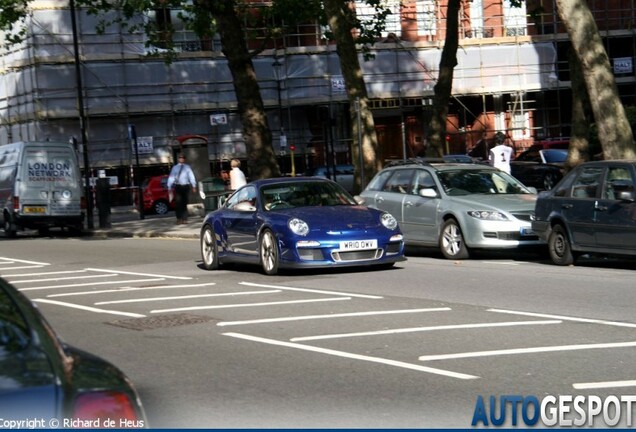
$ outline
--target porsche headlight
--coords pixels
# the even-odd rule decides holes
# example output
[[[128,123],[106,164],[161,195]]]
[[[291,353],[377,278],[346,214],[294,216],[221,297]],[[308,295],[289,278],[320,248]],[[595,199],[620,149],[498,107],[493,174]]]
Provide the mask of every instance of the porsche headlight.
[[[306,236],[308,234],[309,230],[308,224],[302,220],[297,218],[293,218],[288,221],[288,226],[289,228],[294,234],[302,236]]]
[[[499,221],[503,221],[508,220],[508,217],[504,214],[500,212],[496,211],[469,211],[468,214],[473,217],[477,219],[484,220]]]
[[[381,221],[382,225],[388,229],[393,230],[397,228],[398,224],[397,220],[390,214],[388,213],[383,213],[381,216]]]

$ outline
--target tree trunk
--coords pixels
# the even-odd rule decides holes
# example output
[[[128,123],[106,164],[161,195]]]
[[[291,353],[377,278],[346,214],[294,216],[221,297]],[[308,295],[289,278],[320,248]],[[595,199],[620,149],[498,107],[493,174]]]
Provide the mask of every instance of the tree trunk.
[[[361,67],[359,62],[358,53],[353,35],[352,12],[349,8],[349,3],[341,0],[325,0],[324,5],[330,27],[337,45],[337,51],[348,94],[352,129],[352,152],[355,169],[355,179],[354,192],[360,191],[377,171],[382,168],[382,161],[377,159],[378,145],[373,115],[368,106],[369,100]],[[363,166],[360,165],[360,136],[362,140],[362,154]],[[358,121],[358,115],[357,106],[359,110],[360,123]],[[361,171],[365,176],[362,183]]]
[[[238,105],[238,112],[241,119],[248,158],[248,165],[249,175],[251,179],[267,178],[281,176],[272,143],[272,135],[268,122],[256,75],[243,33],[243,27],[236,12],[236,5],[234,0],[206,0],[206,4],[211,14],[215,18],[222,45],[222,51],[228,61],[229,68],[233,77],[233,83]]]
[[[636,148],[633,141],[631,129],[622,104],[619,97],[618,91],[607,54],[594,19],[586,2],[582,0],[556,0],[559,15],[566,28],[575,52],[580,63],[603,150],[603,156],[607,159],[636,159]]]
[[[433,113],[429,122],[427,134],[428,146],[426,152],[427,156],[440,157],[444,154],[444,147],[446,132],[446,123],[453,82],[454,69],[457,64],[457,60],[456,56],[458,47],[458,18],[459,14],[460,0],[449,0],[447,11],[447,26],[444,46],[440,60],[439,73],[438,80],[434,87]]]
[[[572,48],[569,51],[569,60],[572,96],[572,125],[568,155],[565,166],[566,170],[570,170],[579,164],[590,159],[589,150],[589,130],[590,120],[586,114],[587,109],[589,106],[589,100],[580,64]]]

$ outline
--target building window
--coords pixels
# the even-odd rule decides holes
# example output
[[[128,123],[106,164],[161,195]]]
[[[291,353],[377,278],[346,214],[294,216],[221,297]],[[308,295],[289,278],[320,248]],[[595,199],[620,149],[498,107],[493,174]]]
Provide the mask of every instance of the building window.
[[[436,5],[434,0],[418,0],[416,3],[416,11],[418,34],[420,36],[435,36],[437,32]]]
[[[401,17],[400,0],[382,0],[381,5],[385,8],[389,9],[392,12],[386,17],[385,29],[382,33],[382,37],[386,37],[391,33],[392,33],[399,37],[401,36]],[[364,0],[356,0],[355,3],[356,13],[359,20],[363,22],[373,20],[375,15],[375,11],[373,7],[370,7]]]
[[[530,138],[530,121],[528,112],[523,112],[517,111],[512,114],[512,136],[513,140],[522,140]]]
[[[526,2],[521,2],[519,7],[512,6],[510,0],[503,0],[503,6],[504,18],[505,36],[521,36],[526,35],[527,28],[526,17]]]
[[[470,3],[470,29],[471,27],[470,37],[475,38],[484,38],[484,23],[483,4],[482,0],[472,0]]]
[[[168,48],[172,46],[178,51],[208,51],[212,49],[212,44],[210,40],[202,40],[192,31],[188,29],[185,21],[181,17],[185,12],[179,9],[160,8],[147,12],[147,19],[149,23],[154,23],[155,27],[155,41],[152,43],[158,48]]]

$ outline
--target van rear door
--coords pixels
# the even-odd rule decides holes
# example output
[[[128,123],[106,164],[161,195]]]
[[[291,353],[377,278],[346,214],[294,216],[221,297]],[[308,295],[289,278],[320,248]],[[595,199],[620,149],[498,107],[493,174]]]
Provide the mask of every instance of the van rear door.
[[[49,145],[45,146],[25,147],[19,196],[22,214],[35,216],[39,215],[58,216],[76,216],[81,214],[81,197],[82,193],[81,180],[76,155],[71,147]]]

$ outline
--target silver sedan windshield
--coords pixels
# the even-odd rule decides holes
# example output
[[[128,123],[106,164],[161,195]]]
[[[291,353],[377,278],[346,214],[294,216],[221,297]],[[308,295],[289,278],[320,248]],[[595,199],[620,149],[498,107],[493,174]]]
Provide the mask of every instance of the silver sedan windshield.
[[[488,170],[447,170],[438,173],[439,179],[447,195],[452,196],[479,194],[528,194],[533,193],[521,183],[513,177],[502,171]]]

